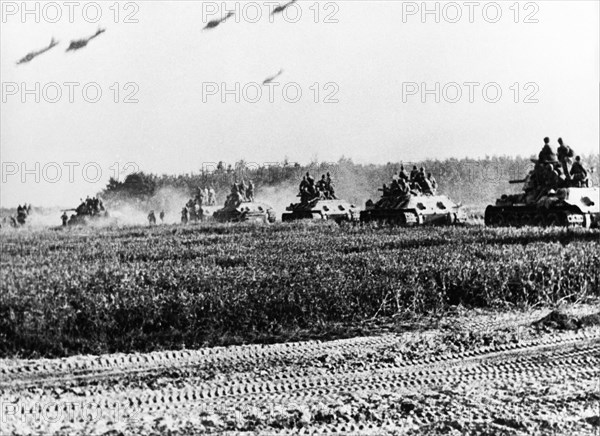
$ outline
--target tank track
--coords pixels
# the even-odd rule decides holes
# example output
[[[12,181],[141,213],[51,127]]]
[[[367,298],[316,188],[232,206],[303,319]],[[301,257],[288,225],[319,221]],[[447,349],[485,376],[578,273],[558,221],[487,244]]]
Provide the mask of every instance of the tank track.
[[[547,210],[529,206],[487,206],[485,213],[485,224],[489,226],[503,227],[510,226],[559,226],[563,227],[572,226],[576,226],[589,228],[592,221],[589,215],[567,209],[556,208]]]

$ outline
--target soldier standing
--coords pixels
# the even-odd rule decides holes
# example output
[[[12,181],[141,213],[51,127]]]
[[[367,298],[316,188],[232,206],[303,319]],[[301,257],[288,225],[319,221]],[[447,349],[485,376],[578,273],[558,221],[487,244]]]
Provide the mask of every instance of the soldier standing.
[[[66,211],[63,211],[63,213],[61,217],[62,222],[62,226],[65,227],[67,226],[69,216],[66,214]]]
[[[544,139],[544,145],[542,149],[539,154],[539,161],[543,163],[551,162],[555,162],[557,160],[555,154],[549,144],[550,139],[547,137],[545,138]]]
[[[563,173],[568,181],[570,178],[570,176],[568,168],[568,164],[573,156],[573,150],[568,146],[564,145],[562,138],[558,139],[559,146],[557,151],[557,155],[558,159],[561,164]]]
[[[156,218],[153,210],[152,209],[148,215],[148,220],[150,225],[152,225],[156,224]]]
[[[181,212],[181,223],[183,224],[187,224],[188,220],[188,209],[185,207],[184,207]]]
[[[208,191],[208,204],[211,205],[215,205],[216,203],[216,193],[213,187],[211,185]]]
[[[246,196],[248,201],[253,202],[254,200],[254,185],[252,181],[250,180],[248,183],[248,185],[246,191]]]
[[[238,188],[239,194],[241,201],[247,201],[246,196],[247,189],[245,183],[245,182],[242,178],[242,180],[240,183]]]
[[[162,224],[164,221],[165,214],[164,210],[161,210],[161,211],[159,215],[161,222]]]
[[[307,172],[306,174],[307,188],[307,194],[311,197],[315,196],[316,195],[316,191],[315,182],[314,178]]]
[[[329,172],[327,172],[326,185],[326,189],[328,193],[329,198],[332,199],[336,199],[335,192],[334,184],[333,183]]]

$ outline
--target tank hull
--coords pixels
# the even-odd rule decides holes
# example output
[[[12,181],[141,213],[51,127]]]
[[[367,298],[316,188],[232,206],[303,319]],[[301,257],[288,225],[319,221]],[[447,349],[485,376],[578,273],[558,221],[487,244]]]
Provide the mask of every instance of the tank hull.
[[[376,204],[367,207],[360,215],[360,221],[363,223],[374,223],[408,227],[424,225],[450,225],[466,221],[466,216],[459,206],[452,202],[448,197],[439,195],[411,195],[405,198],[384,198]]]
[[[360,211],[352,204],[343,200],[320,200],[313,201],[306,203],[299,203],[290,205],[282,215],[282,222],[288,222],[307,219],[312,220],[323,220],[334,221],[338,223],[358,221]]]
[[[503,227],[510,226],[514,227],[525,226],[560,226],[567,227],[569,226],[591,228],[600,227],[600,214],[588,212],[584,213],[570,207],[558,207],[541,210],[535,206],[522,204],[524,205],[500,206],[487,206],[484,220],[486,225],[490,226]]]
[[[600,188],[561,188],[555,195],[542,197],[539,201],[527,203],[523,201],[522,203],[498,200],[495,205],[487,206],[485,213],[485,225],[501,227],[506,226],[561,226],[565,227],[572,226],[590,228],[600,227]],[[526,197],[518,197],[524,199]]]
[[[88,214],[78,214],[74,216],[68,220],[68,226],[84,226],[89,224],[108,220],[109,216],[108,211],[103,212],[92,215]]]
[[[212,213],[212,218],[218,222],[250,222],[273,223],[276,218],[275,213],[271,207],[264,204],[252,202],[244,202],[236,207],[225,207]]]
[[[452,212],[448,213],[430,214],[423,215],[414,210],[407,209],[402,211],[392,210],[367,210],[360,213],[360,221],[363,223],[378,223],[409,227],[423,225],[450,225],[460,222],[457,213]]]

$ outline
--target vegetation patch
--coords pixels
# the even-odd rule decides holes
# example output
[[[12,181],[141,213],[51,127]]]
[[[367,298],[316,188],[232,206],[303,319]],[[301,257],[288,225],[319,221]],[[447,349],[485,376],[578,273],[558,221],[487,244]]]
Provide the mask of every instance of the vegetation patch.
[[[374,319],[408,319],[425,315],[442,315],[454,306],[508,309],[580,301],[599,296],[600,252],[600,231],[580,229],[494,229],[479,227],[423,228],[375,228],[297,223],[265,227],[204,224],[191,227],[161,226],[155,228],[93,229],[71,229],[61,232],[3,232],[0,277],[0,355],[26,357],[189,348],[213,345],[345,336],[344,331],[361,331],[343,326],[358,326]]]

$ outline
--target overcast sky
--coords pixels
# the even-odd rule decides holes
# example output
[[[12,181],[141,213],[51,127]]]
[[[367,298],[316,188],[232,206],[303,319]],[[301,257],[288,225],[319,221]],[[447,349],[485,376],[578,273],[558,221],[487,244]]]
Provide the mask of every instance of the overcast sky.
[[[484,1],[472,10],[463,2],[438,4],[441,22],[437,23],[435,14],[421,15],[421,3],[394,1],[340,1],[334,2],[301,0],[271,22],[266,2],[153,2],[121,3],[117,21],[110,2],[101,3],[102,17],[94,24],[95,8],[88,7],[84,18],[82,1],[69,23],[69,9],[60,1],[62,19],[55,22],[56,8],[39,2],[40,22],[33,15],[21,16],[21,2],[2,2],[1,53],[2,102],[0,143],[3,169],[0,205],[9,207],[25,201],[40,205],[75,205],[80,197],[99,191],[116,169],[131,161],[142,171],[176,174],[199,170],[204,162],[280,162],[286,157],[292,162],[335,161],[343,155],[363,164],[438,158],[537,154],[544,136],[561,137],[579,153],[599,153],[599,7],[596,1],[550,1],[530,3],[499,2],[502,15],[495,24],[498,8]],[[107,30],[81,50],[65,53],[70,41],[94,34],[99,25]],[[61,44],[24,65],[15,64],[28,53],[48,45],[53,35]],[[227,7],[238,14],[210,31],[202,30],[209,20],[225,15]],[[269,88],[255,85],[283,69],[270,102]],[[420,91],[423,83],[432,91],[439,82],[439,104],[431,93],[423,103]],[[82,86],[90,83],[88,98],[93,99],[97,87],[103,94],[97,104],[84,100]],[[33,89],[39,83],[39,104],[33,95],[23,95],[24,88]],[[68,82],[78,82],[70,103]],[[238,82],[239,95],[223,94],[224,87],[234,91]],[[97,183],[85,182],[95,178],[98,167],[102,172]],[[73,184],[65,162],[71,162]],[[32,174],[21,174],[23,162]],[[62,167],[62,176],[56,177],[55,166]],[[55,104],[56,88],[63,93]],[[503,95],[493,104],[498,88]],[[138,23],[124,23],[128,15]],[[429,9],[435,10],[436,2],[428,2]],[[303,94],[293,103],[298,88]],[[138,103],[124,103],[127,96]]]

